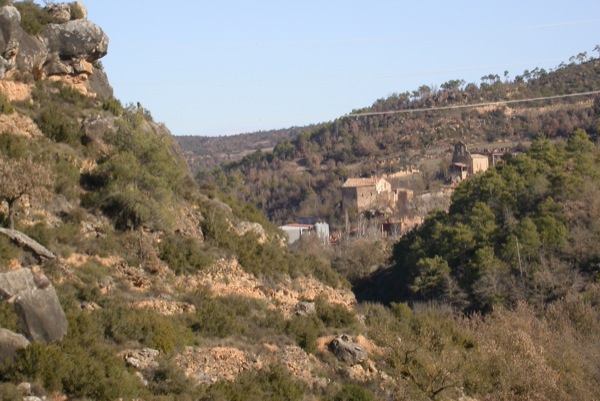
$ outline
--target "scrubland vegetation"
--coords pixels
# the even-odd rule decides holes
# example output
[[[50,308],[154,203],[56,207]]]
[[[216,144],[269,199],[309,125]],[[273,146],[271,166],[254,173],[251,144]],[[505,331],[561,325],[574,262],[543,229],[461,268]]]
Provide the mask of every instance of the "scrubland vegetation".
[[[73,400],[400,400],[590,400],[600,399],[600,304],[600,212],[596,200],[600,193],[599,100],[583,106],[565,103],[565,111],[539,114],[534,105],[514,118],[507,118],[502,109],[489,113],[463,112],[403,119],[383,117],[335,122],[276,146],[273,153],[259,153],[193,181],[169,132],[142,109],[115,100],[90,98],[61,83],[36,82],[32,102],[12,103],[0,94],[0,113],[7,116],[18,114],[32,119],[42,136],[0,133],[0,161],[5,165],[27,164],[43,170],[12,204],[5,184],[27,180],[7,168],[0,191],[5,206],[0,212],[2,226],[12,225],[57,254],[57,260],[45,261],[0,235],[0,271],[8,271],[11,266],[40,267],[55,287],[70,324],[64,340],[48,344],[33,343],[0,367],[0,400],[23,400],[20,383],[29,382],[35,396],[65,396]],[[455,191],[449,212],[433,212],[422,225],[398,241],[359,239],[325,249],[308,239],[288,250],[280,233],[263,212],[274,220],[302,213],[318,214],[338,201],[337,185],[348,175],[348,165],[364,158],[402,153],[411,144],[423,150],[440,138],[483,137],[493,135],[533,139],[530,149],[461,184]],[[286,316],[263,299],[213,292],[207,285],[185,291],[186,281],[220,261],[234,259],[269,292],[291,278],[307,276],[340,291],[352,287],[360,301],[355,311],[316,296],[314,314]],[[502,99],[508,92],[530,97],[550,88],[563,88],[565,92],[591,89],[599,74],[597,60],[562,67],[553,74],[539,71],[506,84],[491,76],[478,88],[450,82],[439,91],[419,91],[379,101],[371,109],[409,108],[463,101]],[[218,345],[235,347],[263,357],[265,345],[278,348],[297,346],[319,365],[317,385],[308,385],[282,363],[242,371],[232,380],[197,383],[186,377],[176,359],[186,347],[209,347]],[[359,376],[320,345],[319,339],[344,333],[369,340],[369,360],[358,367]],[[137,371],[125,362],[120,352],[147,347],[160,351],[157,367],[141,381]],[[190,308],[184,313],[168,314],[132,306],[146,299],[181,302]],[[18,320],[10,304],[0,302],[0,327],[17,331]],[[263,231],[235,231],[243,222],[258,223]],[[306,174],[290,168],[286,162],[300,158]],[[367,160],[361,168],[364,173],[374,169]],[[81,263],[68,261],[71,256],[81,257]],[[451,131],[452,120],[460,127]]]

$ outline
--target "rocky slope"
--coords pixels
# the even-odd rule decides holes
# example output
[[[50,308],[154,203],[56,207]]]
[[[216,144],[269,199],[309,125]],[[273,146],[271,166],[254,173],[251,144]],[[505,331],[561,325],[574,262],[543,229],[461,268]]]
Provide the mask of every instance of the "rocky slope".
[[[148,111],[119,103],[97,61],[108,53],[108,39],[100,27],[87,20],[83,3],[52,4],[43,9],[30,3],[0,6],[0,161],[5,175],[0,190],[0,216],[5,224],[14,219],[15,227],[0,234],[0,324],[1,390],[18,397],[51,395],[58,399],[148,399],[220,391],[217,384],[250,374],[259,377],[282,367],[282,381],[302,388],[308,399],[325,390],[339,371],[355,366],[354,375],[371,377],[377,370],[362,351],[359,360],[337,359],[328,346],[340,331],[364,332],[356,314],[356,302],[346,283],[319,256],[291,253],[277,230],[252,208],[207,189],[200,191],[192,179],[166,126],[154,123]],[[42,26],[39,34],[33,35],[24,30],[24,20],[34,11]],[[43,180],[33,180],[18,169],[29,164],[44,171]]]

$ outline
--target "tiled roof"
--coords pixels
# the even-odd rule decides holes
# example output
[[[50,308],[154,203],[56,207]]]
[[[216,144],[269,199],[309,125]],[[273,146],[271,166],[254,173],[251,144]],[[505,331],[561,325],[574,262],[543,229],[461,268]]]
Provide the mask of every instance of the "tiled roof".
[[[356,187],[373,186],[375,185],[377,181],[375,177],[370,177],[372,178],[351,178],[347,179],[345,183],[342,186],[342,188],[352,188]]]

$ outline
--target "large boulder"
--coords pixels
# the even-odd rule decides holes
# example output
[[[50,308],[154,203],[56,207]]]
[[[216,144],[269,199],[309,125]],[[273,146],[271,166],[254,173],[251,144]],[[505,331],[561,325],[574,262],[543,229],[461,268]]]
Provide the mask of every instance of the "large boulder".
[[[330,350],[339,360],[352,366],[360,364],[368,360],[368,354],[366,350],[355,342],[352,341],[349,336],[344,334],[335,338],[329,345]]]
[[[17,9],[12,6],[0,7],[0,78],[3,78],[8,72],[19,70],[31,74],[42,66],[46,59],[47,51],[45,44],[37,38],[32,37],[27,34],[20,25],[21,17]]]
[[[5,362],[14,358],[18,349],[25,348],[31,343],[22,335],[0,327],[0,366],[4,364]]]
[[[93,63],[107,54],[109,39],[100,27],[87,20],[87,12],[80,2],[65,4],[50,4],[45,10],[57,22],[46,25],[41,35],[34,36],[27,34],[21,26],[21,17],[17,8],[10,6],[0,7],[0,78],[10,78],[12,73],[18,72],[21,77],[32,77],[36,79],[50,78],[54,80],[61,79],[85,93],[92,93],[105,98],[111,97],[113,93],[105,73]],[[72,10],[78,10],[75,14]]]
[[[101,28],[88,20],[79,19],[66,22],[62,24],[48,24],[44,30],[43,37],[48,47],[49,52],[57,54],[60,60],[74,61],[83,60],[90,62],[96,61],[107,54],[108,48],[108,38]]]
[[[14,303],[15,310],[21,325],[21,330],[29,340],[39,342],[50,342],[60,340],[67,334],[67,321],[63,310],[59,302],[54,288],[46,276],[39,272],[34,273],[29,269],[24,268],[10,272],[0,274],[0,296]]]

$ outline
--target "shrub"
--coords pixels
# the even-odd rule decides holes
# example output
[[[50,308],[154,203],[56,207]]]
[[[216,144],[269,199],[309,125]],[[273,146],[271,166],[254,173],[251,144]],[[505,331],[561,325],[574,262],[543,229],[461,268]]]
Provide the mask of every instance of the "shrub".
[[[316,307],[317,315],[326,326],[337,328],[347,328],[355,324],[356,320],[353,314],[340,304],[330,304],[322,297],[316,298]]]
[[[117,98],[111,97],[111,98],[104,100],[102,104],[102,109],[109,112],[115,116],[121,116],[123,113],[123,107],[121,103]]]
[[[71,18],[73,20],[79,19],[83,19],[85,16],[84,12],[80,5],[75,2],[69,4],[70,8]]]
[[[111,400],[119,397],[134,398],[145,395],[145,390],[138,378],[127,371],[123,362],[102,342],[102,328],[91,314],[79,312],[68,312],[69,331],[66,337],[59,343],[47,344],[33,343],[25,349],[19,350],[14,361],[2,367],[1,376],[14,382],[35,381],[41,383],[46,390],[66,393],[71,398],[88,398],[100,400]]]
[[[73,119],[69,118],[57,104],[49,103],[44,106],[36,121],[41,131],[49,138],[57,142],[62,142],[75,145],[81,142],[81,136],[78,129],[74,123]]]
[[[78,168],[74,164],[60,157],[53,166],[53,173],[56,178],[54,184],[54,191],[58,194],[62,195],[69,200],[78,200],[78,196],[80,189],[79,183],[80,179],[80,173]]]
[[[19,325],[18,318],[14,310],[14,306],[8,302],[0,301],[0,327],[10,330],[15,332],[19,330]]]
[[[161,243],[159,253],[159,258],[165,262],[176,274],[192,274],[209,266],[213,261],[206,249],[196,240],[175,235],[168,235]]]
[[[4,93],[0,92],[0,114],[11,114],[15,111],[12,105],[8,99],[4,94]]]
[[[197,311],[192,329],[199,334],[206,336],[223,338],[228,336],[244,334],[248,327],[244,321],[244,317],[249,317],[252,311],[252,305],[246,300],[241,298],[231,297],[220,297],[214,298],[205,292],[202,293],[198,292],[195,295],[196,299],[194,303]]]
[[[203,393],[203,389],[192,380],[187,377],[172,359],[163,358],[158,361],[159,367],[154,371],[151,379],[148,384],[148,387],[153,394],[159,396],[168,396],[170,400],[198,400]],[[159,400],[166,400],[163,397]]]
[[[15,385],[11,383],[0,383],[0,401],[23,401],[23,394],[21,390]],[[2,6],[1,2],[0,6]]]
[[[194,340],[193,334],[184,322],[182,316],[164,316],[152,311],[133,309],[129,306],[120,304],[115,300],[104,306],[102,317],[105,335],[117,343],[124,343],[128,341],[136,341],[148,347],[157,349],[164,353],[172,353],[176,347],[192,344]]]
[[[3,235],[0,235],[0,264],[3,266],[7,265],[10,260],[18,258],[22,255],[22,250],[18,247],[7,237]],[[0,220],[4,220],[6,216],[0,215]]]
[[[266,370],[255,372],[248,371],[241,374],[233,382],[225,381],[218,382],[209,388],[207,392],[209,396],[204,400],[252,401],[298,401],[302,400],[305,390],[305,386],[293,378],[290,372],[280,365],[275,365]]]
[[[357,384],[346,384],[330,401],[375,401],[375,397],[371,391]]]
[[[15,2],[14,5],[18,10],[21,16],[21,26],[29,35],[37,35],[41,33],[46,25],[54,21],[50,15],[42,8],[31,0],[27,0],[20,2]]]
[[[323,329],[323,323],[314,315],[312,316],[294,316],[288,321],[285,328],[285,332],[294,338],[295,342],[308,353],[313,353],[316,349],[316,341]]]
[[[28,141],[24,137],[16,135],[12,135],[7,133],[0,133],[0,152],[9,158],[23,158],[28,153],[29,147]]]

